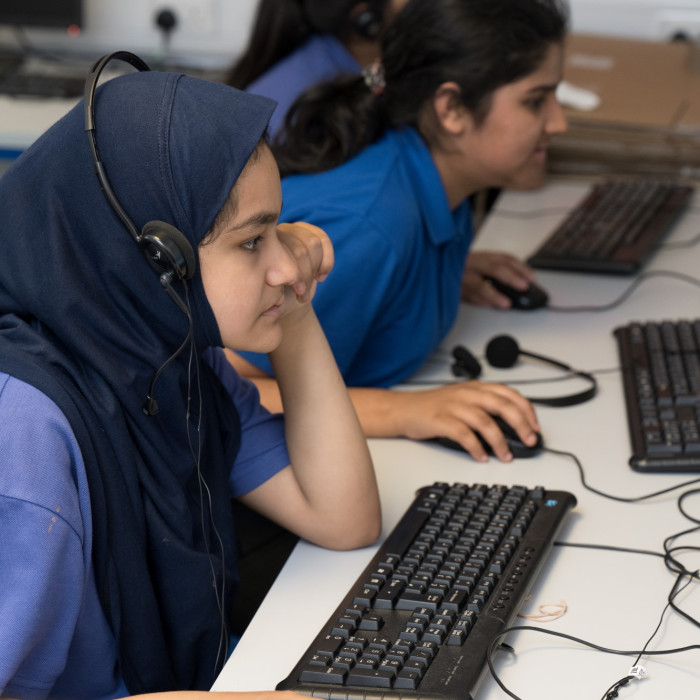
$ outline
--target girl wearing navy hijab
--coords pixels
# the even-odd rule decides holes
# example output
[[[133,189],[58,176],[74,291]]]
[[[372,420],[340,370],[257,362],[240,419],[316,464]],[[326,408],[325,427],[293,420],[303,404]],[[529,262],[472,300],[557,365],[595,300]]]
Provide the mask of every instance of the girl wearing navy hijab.
[[[338,549],[367,545],[379,535],[380,519],[375,480],[364,436],[309,300],[334,263],[332,248],[323,231],[304,224],[276,226],[281,204],[279,174],[263,136],[275,103],[222,85],[173,74],[141,72],[107,81],[95,94],[96,138],[100,156],[118,201],[139,232],[152,220],[177,228],[191,248],[190,279],[162,281],[99,189],[80,106],[40,138],[0,179],[2,249],[0,279],[0,695],[23,698],[115,698],[130,694],[209,688],[225,659],[231,602],[237,584],[237,551],[230,499],[234,497],[302,537]],[[254,386],[236,374],[223,356],[223,346],[269,353],[284,395],[285,420],[262,409]]]

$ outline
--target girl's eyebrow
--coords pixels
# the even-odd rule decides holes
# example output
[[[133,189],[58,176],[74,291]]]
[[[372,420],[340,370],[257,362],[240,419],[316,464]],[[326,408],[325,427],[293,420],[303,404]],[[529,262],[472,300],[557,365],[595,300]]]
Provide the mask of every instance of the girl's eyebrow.
[[[229,229],[234,232],[248,229],[262,227],[276,223],[279,217],[279,212],[260,212],[251,216],[247,219],[234,225]]]
[[[528,90],[529,93],[540,92],[547,92],[556,91],[558,83],[553,84],[544,84],[538,85],[533,87]]]

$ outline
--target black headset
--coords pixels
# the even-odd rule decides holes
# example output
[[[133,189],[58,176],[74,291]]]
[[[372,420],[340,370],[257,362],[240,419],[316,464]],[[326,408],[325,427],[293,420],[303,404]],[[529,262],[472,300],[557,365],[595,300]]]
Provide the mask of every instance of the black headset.
[[[364,38],[371,40],[376,40],[379,35],[383,25],[383,6],[387,0],[369,0],[365,9],[355,18],[354,25],[355,32]]]
[[[595,377],[589,373],[574,369],[562,362],[520,349],[516,340],[509,335],[500,335],[491,339],[486,348],[486,358],[491,366],[499,368],[510,368],[515,364],[519,356],[523,355],[553,365],[587,381],[591,383],[591,387],[579,393],[557,397],[528,398],[532,403],[554,407],[560,407],[571,406],[586,402],[594,397],[597,392],[597,383]],[[451,367],[452,371],[455,376],[467,379],[475,379],[481,376],[482,369],[481,365],[471,352],[461,345],[457,345],[452,352],[454,361]]]
[[[360,0],[348,0],[344,3],[333,3],[326,0],[306,0],[302,5],[302,11],[307,21],[314,31],[321,33],[339,35],[348,21],[348,16],[353,7],[360,4]],[[383,10],[386,0],[365,0],[366,7],[353,19],[351,27],[354,32],[363,37],[370,40],[375,40],[378,36],[383,25]]]
[[[99,154],[97,146],[94,110],[94,94],[100,74],[111,60],[120,60],[128,63],[140,71],[150,71],[149,66],[135,54],[125,51],[117,51],[101,57],[91,68],[86,81],[84,99],[85,130],[87,134],[93,159],[94,169],[102,191],[111,206],[158,276],[163,288],[181,309],[189,316],[189,312],[180,298],[171,287],[171,282],[191,279],[195,271],[195,256],[193,248],[182,232],[172,225],[162,221],[155,220],[147,222],[140,233],[121,205],[111,186]]]
[[[90,70],[85,84],[84,103],[85,129],[88,136],[95,172],[103,194],[159,278],[161,286],[189,320],[189,331],[187,337],[180,347],[161,365],[152,378],[143,408],[145,415],[154,416],[160,411],[153,395],[156,381],[168,364],[177,357],[192,340],[192,316],[188,307],[172,287],[173,280],[185,282],[193,277],[196,267],[194,250],[184,234],[171,224],[157,220],[148,221],[140,232],[124,210],[113,191],[98,152],[94,111],[94,94],[100,74],[111,60],[120,60],[128,63],[140,71],[150,71],[149,66],[135,54],[125,51],[118,51],[106,55],[96,61]]]

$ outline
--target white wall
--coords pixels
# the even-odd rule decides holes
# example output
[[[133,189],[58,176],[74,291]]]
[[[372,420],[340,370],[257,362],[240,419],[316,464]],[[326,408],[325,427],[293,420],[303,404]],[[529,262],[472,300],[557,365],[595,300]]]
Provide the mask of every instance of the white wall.
[[[700,38],[700,0],[570,0],[572,20],[572,28],[575,32],[613,35],[634,38],[658,40],[669,40],[675,33],[683,31],[691,38]]]
[[[28,38],[41,48],[60,48],[94,56],[109,50],[124,49],[150,56],[158,56],[163,47],[161,35],[152,20],[157,11],[166,7],[174,10],[180,17],[179,25],[172,34],[170,53],[188,64],[218,67],[228,65],[245,44],[258,0],[86,0],[86,26],[81,36],[71,39],[56,32],[27,31]],[[573,31],[651,39],[667,39],[678,29],[687,28],[689,34],[700,37],[700,0],[570,0]],[[0,33],[0,45],[13,45],[14,35],[3,29]]]

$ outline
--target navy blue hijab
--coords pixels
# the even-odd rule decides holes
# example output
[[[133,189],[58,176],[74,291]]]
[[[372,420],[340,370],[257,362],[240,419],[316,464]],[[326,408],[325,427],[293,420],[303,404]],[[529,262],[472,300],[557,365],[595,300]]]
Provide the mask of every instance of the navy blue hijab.
[[[230,587],[235,578],[235,548],[227,476],[240,443],[240,423],[234,406],[207,364],[198,360],[203,349],[222,343],[198,270],[186,289],[180,281],[173,288],[192,305],[193,343],[160,374],[154,392],[161,411],[148,417],[141,410],[153,375],[184,341],[190,329],[187,317],[162,290],[157,276],[104,197],[95,176],[80,104],[46,133],[0,179],[0,369],[35,386],[55,401],[71,423],[86,465],[93,517],[93,558],[99,597],[117,642],[121,673],[131,694],[176,689],[208,689],[213,681],[221,639],[222,616],[212,583],[212,567],[216,572],[218,597],[230,595],[222,590],[222,577]],[[179,229],[195,249],[212,224],[265,130],[275,103],[223,85],[174,74],[143,72],[112,79],[97,90],[95,102],[96,134],[100,156],[118,199],[139,230],[150,220],[163,220]],[[207,500],[202,499],[197,463],[212,495],[213,529]]]

